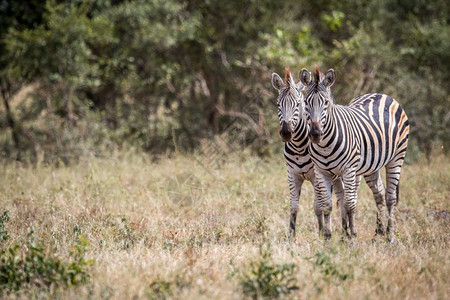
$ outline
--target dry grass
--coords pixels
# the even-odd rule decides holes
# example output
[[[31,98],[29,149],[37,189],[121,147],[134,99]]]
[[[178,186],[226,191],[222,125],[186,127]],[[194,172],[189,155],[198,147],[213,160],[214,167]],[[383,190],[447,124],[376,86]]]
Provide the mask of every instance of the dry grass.
[[[369,188],[364,183],[360,189],[357,219],[358,236],[353,245],[340,242],[339,209],[333,209],[334,236],[327,245],[317,234],[316,221],[312,208],[312,185],[304,183],[298,222],[298,235],[293,243],[286,242],[289,210],[286,172],[282,157],[266,161],[253,157],[236,157],[228,159],[219,169],[207,171],[191,157],[180,156],[153,163],[140,155],[123,155],[107,159],[97,159],[69,167],[56,169],[45,167],[33,168],[8,164],[2,167],[0,178],[0,209],[10,211],[11,220],[5,226],[11,238],[3,244],[4,248],[25,242],[30,228],[63,260],[79,234],[87,238],[91,247],[86,256],[95,260],[89,284],[74,287],[24,290],[7,297],[37,297],[129,299],[133,298],[234,299],[243,297],[240,282],[251,261],[258,261],[260,244],[270,244],[273,263],[294,263],[296,267],[295,277],[298,288],[288,298],[381,299],[402,299],[407,298],[448,299],[450,295],[450,203],[450,160],[440,156],[430,163],[404,166],[397,217],[397,245],[390,245],[382,238],[373,239],[376,211]],[[315,259],[321,255],[329,258],[326,264],[318,264]]]

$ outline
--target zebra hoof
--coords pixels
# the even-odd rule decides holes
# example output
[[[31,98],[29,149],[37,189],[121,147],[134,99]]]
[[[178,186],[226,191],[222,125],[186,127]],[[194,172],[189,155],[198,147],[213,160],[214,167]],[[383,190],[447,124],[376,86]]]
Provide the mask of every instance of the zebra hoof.
[[[290,228],[289,231],[289,236],[291,237],[295,237],[296,232],[295,229],[296,228]]]
[[[289,231],[289,233],[287,237],[287,240],[290,242],[294,240],[295,238],[295,231]]]
[[[384,236],[386,235],[386,231],[382,228],[377,228],[375,232],[375,236]]]
[[[391,236],[387,238],[387,242],[394,245],[395,243],[396,245],[396,238],[393,236]]]

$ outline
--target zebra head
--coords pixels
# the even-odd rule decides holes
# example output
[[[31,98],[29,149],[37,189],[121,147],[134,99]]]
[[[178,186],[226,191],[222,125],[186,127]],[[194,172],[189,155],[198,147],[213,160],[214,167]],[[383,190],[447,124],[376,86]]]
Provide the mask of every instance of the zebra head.
[[[311,73],[304,69],[300,70],[300,82],[306,87],[305,98],[305,114],[307,123],[309,130],[309,136],[312,143],[319,143],[322,138],[324,126],[328,116],[329,108],[334,104],[334,100],[332,97],[330,88],[333,84],[335,80],[335,73],[333,69],[328,70],[325,75],[321,75],[317,66],[316,67],[314,75],[314,80],[311,79]]]
[[[275,89],[278,90],[279,94],[277,98],[278,113],[279,121],[281,126],[280,135],[283,141],[287,142],[291,141],[295,128],[299,124],[304,105],[303,95],[302,90],[304,85],[300,83],[296,84],[288,68],[285,68],[285,83],[278,74],[274,73],[272,75],[272,84]]]

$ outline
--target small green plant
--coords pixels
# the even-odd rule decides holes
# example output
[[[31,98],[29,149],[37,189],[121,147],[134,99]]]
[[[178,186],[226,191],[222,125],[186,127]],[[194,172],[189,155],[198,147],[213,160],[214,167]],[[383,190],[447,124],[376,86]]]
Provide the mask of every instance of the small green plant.
[[[249,296],[253,299],[260,299],[264,297],[277,298],[290,293],[295,290],[298,290],[294,273],[295,269],[294,263],[276,264],[273,262],[269,245],[261,245],[260,250],[260,255],[259,259],[251,262],[246,270],[248,270],[240,275],[240,284],[245,295]]]
[[[136,239],[135,235],[131,228],[128,226],[126,217],[122,217],[121,221],[123,225],[123,229],[122,227],[119,232],[121,237],[120,239],[123,244],[123,249],[130,249],[134,247]]]
[[[37,241],[30,235],[25,247],[17,244],[6,251],[1,250],[0,267],[0,295],[5,291],[16,291],[24,287],[36,286],[39,287],[47,287],[53,284],[58,285],[71,286],[86,283],[90,277],[89,272],[89,267],[93,264],[94,260],[86,260],[84,257],[88,248],[88,244],[87,240],[80,236],[69,253],[69,262],[62,261],[61,259],[45,250],[43,241]]]
[[[314,259],[310,259],[315,269],[319,268],[326,282],[329,282],[336,278],[339,281],[344,281],[351,278],[351,273],[346,273],[342,271],[337,267],[335,263],[332,262],[330,255],[326,252],[319,251],[315,255]]]
[[[159,279],[159,278],[152,282],[149,287],[146,294],[149,299],[165,299],[172,298],[175,294],[181,290],[190,286],[190,283],[186,281],[180,276],[176,276],[176,278],[172,281],[168,281]]]
[[[9,239],[10,236],[9,235],[5,228],[5,223],[9,222],[10,219],[8,210],[5,210],[1,216],[0,214],[0,244],[5,241]]]

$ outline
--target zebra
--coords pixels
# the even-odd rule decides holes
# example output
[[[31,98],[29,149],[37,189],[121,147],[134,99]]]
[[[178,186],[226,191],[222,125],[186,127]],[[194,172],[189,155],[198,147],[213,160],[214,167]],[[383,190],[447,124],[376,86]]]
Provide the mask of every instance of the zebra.
[[[281,128],[279,133],[282,139],[285,143],[284,148],[284,155],[287,169],[290,194],[290,211],[289,234],[291,238],[295,236],[295,228],[297,216],[299,208],[299,200],[303,183],[306,180],[314,184],[315,179],[313,163],[309,154],[309,147],[308,130],[307,125],[303,117],[304,103],[302,90],[304,86],[300,83],[296,84],[288,68],[285,68],[285,83],[278,74],[272,73],[272,85],[279,93],[277,98],[278,116]],[[343,201],[343,189],[341,180],[336,180],[333,185],[338,201]]]
[[[381,219],[381,210],[385,201],[388,211],[388,219],[387,232],[389,241],[394,242],[394,207],[398,202],[400,173],[406,152],[410,127],[406,113],[396,100],[386,94],[372,93],[356,97],[346,106],[336,105],[330,88],[335,81],[335,73],[333,69],[328,70],[322,80],[317,65],[312,81],[311,73],[304,69],[300,70],[300,81],[305,87],[305,114],[309,130],[310,148],[310,155],[314,164],[316,182],[315,193],[314,210],[318,219],[319,231],[323,233],[326,239],[331,238],[331,224],[330,215],[332,208],[331,193],[332,181],[342,177],[344,188],[344,203],[341,207],[343,232],[349,239],[357,235],[354,224],[354,214],[357,201],[356,187],[358,183],[357,176],[363,176],[373,193],[378,208],[377,219],[377,230],[383,233],[384,229]],[[386,190],[383,186],[379,170],[384,166],[386,170]]]

